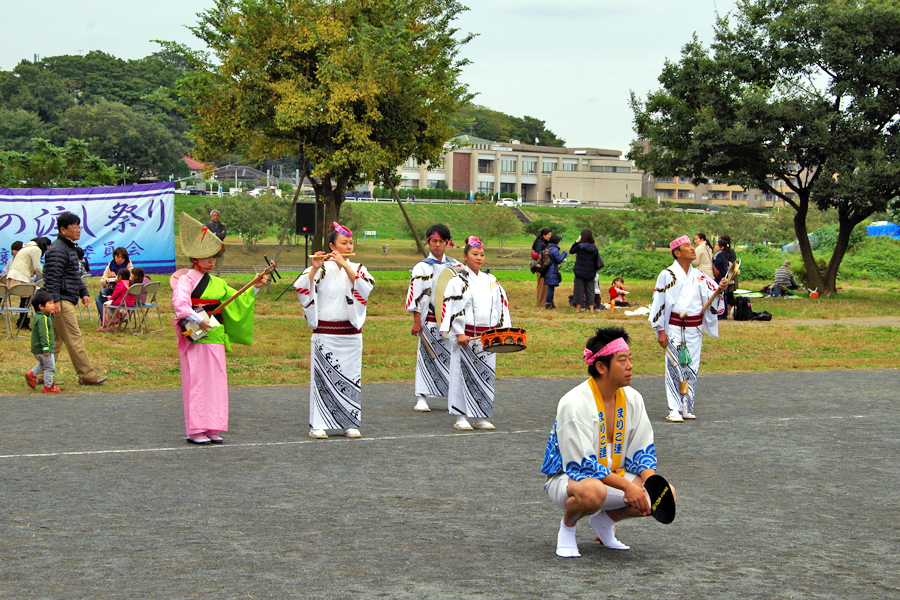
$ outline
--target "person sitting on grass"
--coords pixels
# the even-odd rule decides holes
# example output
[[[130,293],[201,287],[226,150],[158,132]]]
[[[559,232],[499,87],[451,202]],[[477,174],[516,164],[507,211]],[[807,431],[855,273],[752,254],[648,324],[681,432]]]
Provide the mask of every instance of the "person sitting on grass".
[[[790,261],[784,261],[783,265],[775,270],[775,280],[771,287],[771,296],[778,297],[785,295],[785,290],[796,290],[800,288],[789,268],[791,264]]]
[[[57,393],[62,391],[53,381],[55,370],[55,358],[54,353],[55,341],[53,321],[56,304],[51,295],[45,292],[39,291],[32,297],[32,304],[35,310],[31,334],[31,351],[38,362],[25,376],[26,382],[31,388],[36,389],[37,383],[37,376],[43,373],[43,393]]]
[[[609,289],[611,307],[614,302],[615,306],[624,307],[628,307],[631,305],[625,300],[625,296],[629,293],[626,288],[624,280],[622,277],[616,277],[613,281],[611,286]]]

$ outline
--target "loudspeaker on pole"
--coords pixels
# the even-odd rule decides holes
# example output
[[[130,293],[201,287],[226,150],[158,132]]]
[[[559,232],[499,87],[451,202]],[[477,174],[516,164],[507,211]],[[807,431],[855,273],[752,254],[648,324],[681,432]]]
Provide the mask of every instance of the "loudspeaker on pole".
[[[296,205],[296,235],[315,236],[317,232],[317,206],[315,202],[298,202]]]

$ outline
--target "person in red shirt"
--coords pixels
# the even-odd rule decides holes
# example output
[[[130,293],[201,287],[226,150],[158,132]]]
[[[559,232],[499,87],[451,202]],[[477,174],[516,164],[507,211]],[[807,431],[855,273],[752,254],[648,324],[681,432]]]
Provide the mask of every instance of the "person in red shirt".
[[[631,305],[625,300],[625,296],[629,293],[626,288],[624,280],[622,277],[618,277],[613,280],[612,285],[609,289],[610,304],[611,303],[615,302],[615,306],[626,307]]]

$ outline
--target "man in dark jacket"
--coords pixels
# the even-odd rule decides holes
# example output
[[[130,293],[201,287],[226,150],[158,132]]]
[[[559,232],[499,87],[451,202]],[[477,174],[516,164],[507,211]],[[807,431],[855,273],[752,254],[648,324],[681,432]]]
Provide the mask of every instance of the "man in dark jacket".
[[[227,234],[225,226],[220,223],[220,214],[218,210],[212,210],[210,213],[210,220],[205,226],[223,242]],[[222,266],[224,265],[224,259],[225,247],[224,244],[222,248],[216,256],[216,262],[213,271],[213,275],[218,276],[220,275]]]
[[[56,316],[54,320],[54,329],[56,338],[55,353],[58,356],[61,347],[64,343],[82,385],[100,385],[108,378],[97,376],[84,348],[83,337],[79,327],[75,309],[79,299],[87,306],[91,300],[86,286],[80,277],[79,260],[75,250],[75,245],[81,235],[80,218],[73,213],[65,212],[57,217],[58,236],[45,253],[43,274],[45,283],[43,290],[51,295],[56,303]]]

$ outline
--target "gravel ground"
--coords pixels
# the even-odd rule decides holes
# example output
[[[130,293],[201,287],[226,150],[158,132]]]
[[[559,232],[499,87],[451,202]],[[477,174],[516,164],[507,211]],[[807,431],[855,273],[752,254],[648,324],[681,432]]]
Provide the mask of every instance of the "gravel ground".
[[[609,551],[596,543],[586,521],[579,529],[580,559],[560,559],[553,554],[560,513],[543,494],[540,466],[558,398],[582,379],[510,379],[498,381],[496,432],[456,433],[446,412],[414,413],[410,384],[364,384],[362,439],[311,440],[306,434],[306,387],[234,387],[231,392],[231,427],[222,446],[196,447],[184,443],[180,391],[118,393],[110,386],[93,393],[4,396],[0,451],[0,598],[364,598],[807,598],[883,598],[900,596],[900,495],[891,487],[900,475],[896,393],[900,371],[848,371],[701,375],[696,422],[668,424],[661,377],[639,377],[632,383],[644,396],[655,428],[660,470],[679,491],[678,518],[668,527],[649,519],[628,521],[618,527],[619,538],[634,548],[627,552]]]

